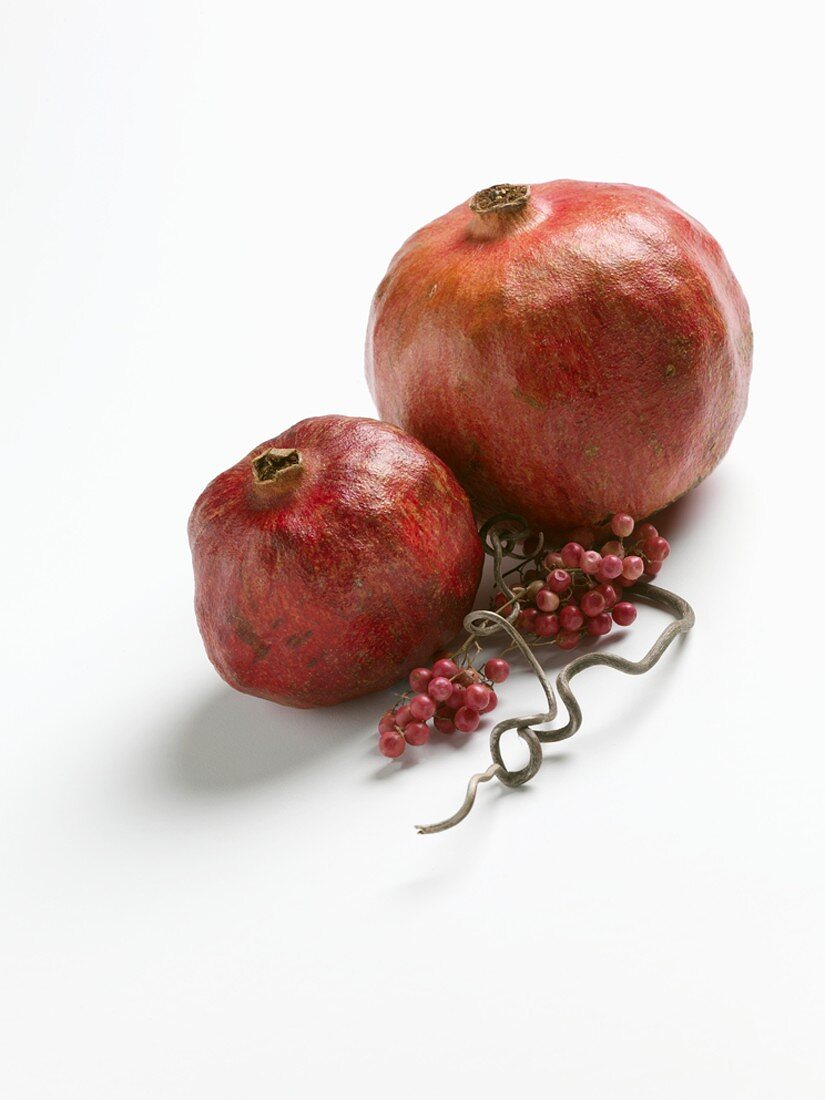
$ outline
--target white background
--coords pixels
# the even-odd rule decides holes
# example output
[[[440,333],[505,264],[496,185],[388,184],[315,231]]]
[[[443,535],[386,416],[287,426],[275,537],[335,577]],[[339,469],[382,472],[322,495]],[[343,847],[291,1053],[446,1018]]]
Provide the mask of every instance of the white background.
[[[575,1100],[818,1097],[825,1094],[821,1041],[825,891],[821,638],[822,618],[822,204],[820,48],[804,4],[491,4],[51,3],[0,3],[0,333],[3,479],[2,908],[3,1096],[25,1098],[556,1096]],[[292,711],[230,692],[207,664],[194,623],[185,519],[206,480],[301,417],[330,412],[372,414],[361,366],[368,301],[393,252],[411,231],[494,181],[535,182],[560,176],[641,183],[663,191],[717,234],[751,302],[757,347],[750,411],[723,466],[663,525],[675,547],[662,579],[696,605],[697,629],[646,678],[595,670],[580,679],[584,727],[521,792],[483,787],[472,818],[449,835],[419,838],[411,826],[453,812],[470,773],[487,764],[486,736],[431,747],[398,767],[377,756],[373,726],[389,695],[318,713]],[[647,611],[617,650],[638,657],[664,621]],[[506,707],[534,709],[536,688],[523,673],[502,694]]]

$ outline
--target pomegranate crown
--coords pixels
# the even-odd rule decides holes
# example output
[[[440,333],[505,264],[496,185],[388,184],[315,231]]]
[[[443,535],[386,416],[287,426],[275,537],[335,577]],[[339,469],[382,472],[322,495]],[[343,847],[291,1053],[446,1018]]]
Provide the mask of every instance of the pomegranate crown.
[[[476,213],[483,214],[508,210],[517,210],[526,205],[530,197],[530,185],[517,185],[506,183],[491,186],[477,192],[470,201],[470,208]]]

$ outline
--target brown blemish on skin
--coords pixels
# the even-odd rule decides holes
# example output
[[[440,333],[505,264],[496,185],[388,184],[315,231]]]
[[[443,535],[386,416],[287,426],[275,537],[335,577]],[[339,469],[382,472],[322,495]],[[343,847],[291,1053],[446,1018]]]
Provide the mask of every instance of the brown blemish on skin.
[[[518,387],[514,387],[511,392],[517,398],[532,407],[541,410],[547,408],[547,405],[529,394],[526,393]]]
[[[262,660],[268,653],[271,646],[265,643],[255,632],[249,623],[242,616],[235,616],[234,621],[234,626],[235,632],[238,637],[244,644],[248,645],[253,649],[255,656],[255,660]]]
[[[298,647],[306,643],[312,635],[312,631],[311,629],[300,634],[294,634],[287,638],[285,642],[286,646],[293,649]]]

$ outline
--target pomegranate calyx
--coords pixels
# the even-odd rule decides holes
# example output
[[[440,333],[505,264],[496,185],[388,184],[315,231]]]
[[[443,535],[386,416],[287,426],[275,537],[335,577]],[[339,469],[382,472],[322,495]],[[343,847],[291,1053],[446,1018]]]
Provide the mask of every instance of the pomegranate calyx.
[[[542,212],[531,203],[531,191],[529,185],[497,184],[475,193],[468,206],[473,214],[468,230],[469,238],[479,241],[492,241],[506,237],[528,228],[542,218]]]
[[[295,474],[301,469],[302,461],[300,452],[293,448],[289,449],[276,449],[272,448],[255,457],[251,462],[254,480],[258,484],[266,483],[282,479],[289,473]]]
[[[477,192],[470,201],[470,208],[475,214],[484,215],[494,213],[500,213],[507,210],[514,212],[523,208],[530,201],[530,185],[497,184]]]

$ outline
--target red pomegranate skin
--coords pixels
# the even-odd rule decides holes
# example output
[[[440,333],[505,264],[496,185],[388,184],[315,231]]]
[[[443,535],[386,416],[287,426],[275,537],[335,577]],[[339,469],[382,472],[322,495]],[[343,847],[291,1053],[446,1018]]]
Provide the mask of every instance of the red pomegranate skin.
[[[550,529],[601,521],[620,510],[641,518],[664,507],[707,475],[727,451],[746,406],[752,354],[752,335],[747,302],[717,242],[700,224],[657,192],[636,186],[561,180],[522,189],[503,184],[474,196],[474,206],[462,204],[413,235],[396,255],[374,298],[367,337],[366,375],[380,415],[419,438],[452,467],[483,516],[502,510],[520,513],[536,527]]]
[[[364,418],[326,416],[304,420],[261,446],[212,481],[197,500],[188,525],[194,566],[196,615],[207,652],[221,676],[237,690],[297,707],[326,706],[388,686],[455,636],[472,605],[482,569],[483,551],[466,494],[443,462],[397,427]],[[273,450],[275,470],[264,468]]]

